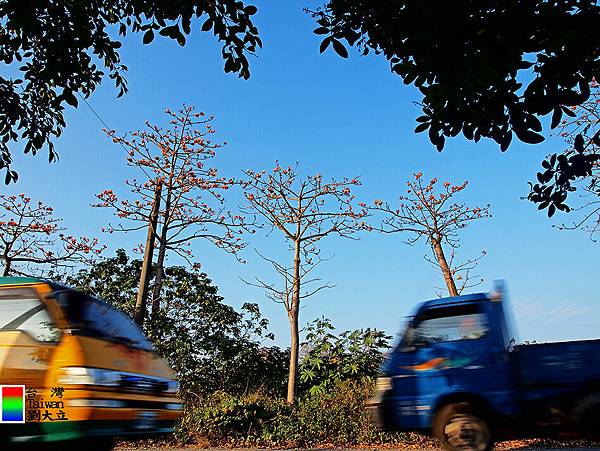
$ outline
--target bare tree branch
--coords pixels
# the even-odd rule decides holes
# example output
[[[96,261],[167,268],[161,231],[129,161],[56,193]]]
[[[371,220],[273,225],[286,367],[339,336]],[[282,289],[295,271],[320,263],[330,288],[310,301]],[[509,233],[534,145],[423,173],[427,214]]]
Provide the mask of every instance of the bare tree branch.
[[[373,206],[367,208],[381,216],[380,223],[376,225],[368,225],[367,229],[386,234],[401,234],[406,237],[404,242],[413,245],[423,239],[431,248],[434,258],[426,257],[424,258],[440,271],[444,279],[449,294],[453,296],[460,294],[466,289],[473,287],[482,282],[474,283],[477,277],[471,273],[485,253],[478,258],[455,264],[456,249],[460,246],[459,232],[474,221],[491,217],[489,205],[471,208],[462,203],[454,202],[454,197],[466,188],[468,184],[466,181],[460,185],[453,185],[449,182],[444,182],[442,188],[436,190],[438,183],[437,177],[425,184],[421,172],[414,175],[414,180],[407,182],[408,187],[405,195],[399,196],[399,204],[393,207],[388,203],[381,200],[375,200]],[[439,289],[434,287],[440,296]]]
[[[292,338],[287,402],[294,402],[296,391],[296,383],[299,347],[299,337],[298,318],[302,300],[310,297],[327,288],[332,288],[331,284],[322,282],[320,278],[311,274],[325,260],[320,257],[319,241],[328,236],[356,239],[357,232],[365,229],[364,219],[368,214],[368,209],[354,205],[354,195],[350,192],[353,187],[360,185],[359,178],[325,181],[319,174],[300,177],[297,165],[285,168],[276,163],[274,170],[257,172],[250,170],[243,171],[245,178],[243,185],[247,205],[242,209],[245,213],[255,215],[263,219],[272,230],[280,230],[292,253],[291,266],[284,265],[259,253],[261,258],[271,264],[280,279],[280,285],[265,282],[258,278],[253,282],[245,282],[264,289],[268,298],[284,305],[290,322],[290,329]]]
[[[17,196],[0,195],[0,257],[4,268],[2,272],[4,276],[13,274],[42,276],[50,272],[68,271],[80,263],[90,263],[97,259],[105,248],[99,242],[97,238],[77,237],[65,234],[65,228],[60,226],[62,220],[55,217],[53,208],[39,202],[35,203],[23,193]]]

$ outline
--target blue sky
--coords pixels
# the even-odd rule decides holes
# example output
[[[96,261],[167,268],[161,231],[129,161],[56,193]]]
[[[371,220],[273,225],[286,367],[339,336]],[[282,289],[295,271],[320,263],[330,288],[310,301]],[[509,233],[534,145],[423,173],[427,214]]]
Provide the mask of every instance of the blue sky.
[[[488,252],[478,271],[486,279],[480,291],[490,290],[494,279],[506,279],[521,338],[545,341],[597,337],[600,283],[597,273],[598,246],[583,232],[562,232],[551,226],[569,218],[551,220],[523,199],[544,155],[562,148],[561,140],[554,138],[537,147],[514,142],[505,154],[492,142],[471,143],[461,138],[449,140],[443,153],[437,153],[424,134],[413,134],[419,109],[413,102],[419,99],[418,92],[390,73],[383,58],[359,56],[354,50],[347,61],[329,51],[322,55],[318,52],[319,38],[312,34],[313,22],[302,10],[304,3],[260,1],[256,18],[265,47],[251,62],[252,79],[245,81],[223,73],[219,44],[196,24],[185,48],[163,38],[143,47],[140,34],[125,39],[122,55],[128,74],[130,93],[119,100],[109,80],[88,100],[110,126],[122,132],[142,127],[145,120],[162,120],[165,107],[175,109],[184,102],[216,116],[217,137],[230,143],[215,164],[224,175],[239,176],[241,169],[271,169],[276,158],[283,164],[299,162],[303,171],[335,177],[361,175],[364,184],[356,194],[367,202],[377,198],[393,200],[404,190],[406,180],[415,172],[458,183],[468,178],[470,185],[464,193],[465,201],[478,204],[491,203],[493,218],[465,229],[460,256],[474,257],[484,249]],[[335,255],[319,275],[336,286],[308,300],[301,312],[302,324],[321,315],[331,318],[339,330],[374,326],[394,335],[417,302],[436,296],[432,286],[440,286],[443,280],[423,258],[428,251],[424,243],[411,247],[404,244],[401,237],[365,234],[360,241],[333,239],[323,242],[324,254]],[[95,193],[107,188],[122,189],[122,181],[131,174],[124,164],[123,150],[105,138],[99,122],[84,104],[67,112],[67,129],[57,144],[61,161],[48,166],[46,155],[29,157],[14,153],[20,176],[19,184],[4,189],[10,192],[22,192],[51,204],[74,234],[101,235],[112,251],[119,247],[132,248],[143,237],[104,235],[98,230],[111,220],[110,212],[91,208]],[[280,305],[270,304],[259,289],[246,286],[239,278],[275,277],[252,251],[253,246],[269,256],[287,258],[284,245],[276,234],[266,237],[260,231],[246,251],[247,265],[203,243],[195,244],[195,254],[228,303],[259,302],[280,344],[288,344],[286,316]]]

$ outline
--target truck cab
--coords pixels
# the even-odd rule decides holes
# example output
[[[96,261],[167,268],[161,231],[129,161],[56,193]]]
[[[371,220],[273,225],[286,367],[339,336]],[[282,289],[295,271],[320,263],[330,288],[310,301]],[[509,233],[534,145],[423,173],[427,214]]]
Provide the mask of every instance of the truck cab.
[[[377,383],[376,395],[369,403],[380,426],[386,429],[432,432],[448,450],[462,449],[485,450],[491,448],[495,437],[505,429],[533,431],[540,424],[552,424],[561,428],[574,430],[600,406],[600,391],[595,387],[600,378],[599,343],[594,341],[556,343],[549,345],[515,346],[505,296],[501,291],[432,300],[422,303],[408,321],[399,341],[383,365]],[[584,360],[592,364],[595,369],[582,371]]]

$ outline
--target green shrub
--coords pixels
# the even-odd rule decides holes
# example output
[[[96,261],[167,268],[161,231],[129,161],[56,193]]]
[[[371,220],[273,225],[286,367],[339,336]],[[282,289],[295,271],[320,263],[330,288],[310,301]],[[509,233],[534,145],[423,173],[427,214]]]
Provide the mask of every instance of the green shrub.
[[[289,416],[292,409],[284,400],[262,392],[257,392],[242,396],[236,396],[222,392],[217,392],[191,405],[187,405],[177,431],[177,438],[183,442],[205,442],[212,445],[269,445],[274,444],[272,437],[275,422],[281,421],[280,418]]]
[[[300,400],[296,411],[298,427],[302,432],[301,445],[310,446],[329,443],[342,446],[364,443],[366,438],[374,429],[367,412],[364,403],[370,393],[370,386],[368,382],[341,381],[334,383],[328,390],[310,393]]]
[[[384,332],[369,328],[350,331],[344,331],[337,335],[333,333],[334,327],[330,320],[323,317],[306,325],[306,340],[302,345],[303,356],[299,367],[300,390],[314,394],[328,392],[336,382],[348,380],[358,381],[375,377],[384,358],[384,351],[390,347],[389,343],[392,337],[387,336]]]
[[[162,285],[160,308],[156,315],[151,315],[151,302],[148,303],[147,319],[144,323],[145,332],[153,343],[157,352],[169,362],[182,386],[180,395],[194,399],[196,395],[206,395],[220,390],[238,394],[263,388],[282,393],[285,391],[289,351],[275,346],[264,346],[264,339],[274,337],[267,331],[268,320],[262,316],[257,304],[245,303],[239,311],[226,304],[206,274],[179,266],[166,267]],[[88,294],[102,298],[118,309],[132,316],[134,310],[141,269],[141,260],[129,258],[123,249],[118,249],[114,257],[107,258],[81,270],[75,275],[64,278],[64,283],[78,287]]]
[[[408,435],[397,433],[383,433],[376,428],[365,407],[365,401],[371,395],[373,388],[372,380],[366,379],[360,381],[338,381],[327,390],[322,392],[309,392],[300,398],[295,406],[289,406],[284,399],[260,391],[246,396],[234,396],[220,392],[188,405],[179,426],[178,439],[186,443],[199,443],[210,446],[262,446],[311,447],[327,445],[334,446],[379,445],[384,443],[393,444],[400,444],[412,441]]]

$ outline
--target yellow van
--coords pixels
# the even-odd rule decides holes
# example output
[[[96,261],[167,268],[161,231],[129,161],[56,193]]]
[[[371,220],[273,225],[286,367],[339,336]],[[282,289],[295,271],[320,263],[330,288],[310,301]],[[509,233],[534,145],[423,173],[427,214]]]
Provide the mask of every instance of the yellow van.
[[[13,277],[0,277],[0,385],[24,386],[24,423],[0,423],[0,450],[11,444],[69,441],[69,449],[110,450],[115,437],[130,436],[150,436],[172,432],[182,407],[177,395],[179,385],[165,361],[157,355],[139,327],[125,314],[116,310],[105,302],[78,291],[40,279]]]

